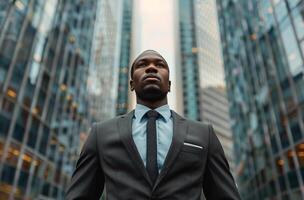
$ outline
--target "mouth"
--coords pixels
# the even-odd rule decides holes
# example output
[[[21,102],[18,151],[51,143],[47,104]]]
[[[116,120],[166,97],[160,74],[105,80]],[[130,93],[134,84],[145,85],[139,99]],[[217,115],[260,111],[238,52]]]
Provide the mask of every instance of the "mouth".
[[[159,79],[157,78],[152,77],[149,77],[144,79],[146,81],[159,81]]]
[[[146,81],[160,81],[160,78],[158,76],[154,75],[149,75],[145,76],[143,80]]]

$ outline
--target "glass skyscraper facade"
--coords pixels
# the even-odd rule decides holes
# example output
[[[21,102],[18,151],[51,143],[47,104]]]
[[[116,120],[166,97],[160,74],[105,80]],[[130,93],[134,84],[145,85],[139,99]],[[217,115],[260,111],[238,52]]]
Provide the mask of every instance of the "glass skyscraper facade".
[[[120,51],[119,74],[119,78],[117,99],[116,110],[116,115],[121,115],[127,113],[128,105],[129,99],[128,101],[129,87],[129,69],[130,63],[131,49],[131,45],[132,23],[132,12],[133,0],[124,0],[123,3],[123,15],[122,20],[121,43]]]
[[[183,100],[184,114],[187,118],[195,120],[200,120],[200,105],[199,72],[198,60],[197,53],[196,30],[195,21],[194,4],[194,0],[179,0],[178,8],[179,18],[179,27],[180,57],[181,65],[180,63],[181,73],[182,77],[181,78],[183,91],[182,96],[183,96]]]
[[[0,134],[0,199],[41,199],[45,198],[58,199],[63,199],[63,194],[70,177],[79,153],[80,141],[84,140],[88,127],[88,101],[86,91],[87,78],[94,24],[96,4],[96,0],[50,0],[46,1],[36,0],[9,0],[0,2]]]
[[[225,82],[224,77],[223,58],[222,58],[220,38],[217,13],[216,0],[206,0],[208,1],[195,0],[194,2],[197,45],[197,50],[199,70],[200,82],[199,86],[200,88],[200,110],[202,122],[209,123],[213,125],[216,134],[222,145],[231,170],[234,174],[233,143],[230,125],[229,112],[228,113],[229,108],[227,98]]]
[[[97,7],[98,12],[96,17],[92,55],[90,67],[89,87],[90,103],[90,113],[92,113],[92,121],[102,121],[127,112],[128,102],[129,58],[130,59],[131,42],[132,10],[133,0],[98,0]]]
[[[243,200],[270,199],[284,199],[297,200],[304,199],[304,83],[304,68],[303,64],[304,56],[304,2],[299,0],[272,0],[268,1],[218,0],[217,3],[223,50],[224,63],[228,95],[234,142],[235,156],[237,167],[237,181]]]
[[[178,13],[179,23],[179,39],[180,55],[178,69],[179,73],[178,77],[182,83],[182,87],[178,89],[183,91],[182,97],[184,110],[184,115],[189,118],[195,120],[199,120],[205,123],[209,123],[213,125],[216,134],[222,144],[232,172],[234,172],[233,152],[231,131],[229,121],[228,105],[225,87],[224,74],[218,25],[216,1],[214,0],[203,1],[199,0],[180,0],[178,5],[179,7]]]
[[[98,11],[96,17],[92,53],[92,57],[90,65],[89,90],[90,102],[90,113],[92,113],[93,121],[102,121],[114,117],[116,112],[116,105],[118,81],[119,62],[120,44],[120,35],[122,16],[122,6],[123,2],[119,0],[97,0],[97,9]]]

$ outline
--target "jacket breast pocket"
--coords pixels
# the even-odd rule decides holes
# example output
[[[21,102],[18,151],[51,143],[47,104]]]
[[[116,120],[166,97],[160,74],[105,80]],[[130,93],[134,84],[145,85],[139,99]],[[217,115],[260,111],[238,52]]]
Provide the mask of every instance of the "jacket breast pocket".
[[[197,154],[202,155],[202,153],[204,152],[204,148],[203,146],[193,145],[189,144],[191,143],[187,143],[183,144],[181,151],[181,152],[185,152]]]
[[[185,145],[183,145],[180,152],[179,157],[179,162],[180,166],[184,166],[181,168],[193,169],[197,167],[201,167],[203,165],[206,155],[205,157],[206,152],[205,148],[201,148]]]

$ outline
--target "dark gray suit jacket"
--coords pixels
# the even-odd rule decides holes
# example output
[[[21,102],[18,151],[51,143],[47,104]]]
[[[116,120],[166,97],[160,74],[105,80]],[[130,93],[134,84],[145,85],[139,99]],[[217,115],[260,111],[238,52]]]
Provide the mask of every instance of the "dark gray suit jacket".
[[[133,111],[125,115],[120,116],[105,122],[94,124],[90,134],[83,148],[70,184],[66,194],[66,199],[70,200],[79,199],[83,199],[92,200],[99,199],[104,190],[107,200],[200,200],[202,188],[207,200],[236,200],[240,199],[235,183],[231,174],[221,145],[214,132],[212,127],[198,122],[188,120],[180,116],[172,110],[173,124],[173,139],[162,170],[154,186],[149,177],[132,137],[132,123]],[[184,142],[190,143],[203,147],[203,149],[191,146],[184,145]]]

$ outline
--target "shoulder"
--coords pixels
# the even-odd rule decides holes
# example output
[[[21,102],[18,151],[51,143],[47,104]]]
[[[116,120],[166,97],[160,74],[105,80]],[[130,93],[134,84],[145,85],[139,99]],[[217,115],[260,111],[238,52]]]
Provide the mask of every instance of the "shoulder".
[[[199,121],[189,119],[184,117],[180,115],[174,111],[172,111],[173,118],[181,119],[181,120],[185,121],[188,126],[188,128],[202,131],[206,132],[205,131],[209,132],[212,126],[211,124],[206,123]]]
[[[189,125],[189,127],[190,127],[198,129],[204,130],[209,132],[209,130],[211,126],[211,124],[203,123],[205,122],[198,121],[187,119],[187,121]]]
[[[118,116],[116,117],[102,121],[97,122],[93,123],[93,127],[98,129],[102,127],[105,127],[110,125],[110,126],[116,123],[118,122],[116,121],[120,118]]]
[[[132,111],[126,114],[117,116],[113,118],[102,121],[97,122],[93,123],[92,128],[95,128],[97,130],[102,130],[100,129],[104,130],[106,128],[116,127],[117,123],[121,120],[125,119],[123,118],[128,118],[132,119],[133,114],[134,110],[132,110]]]
[[[180,123],[178,122],[179,120],[181,124],[182,122],[186,128],[187,132],[187,136],[188,138],[192,138],[195,140],[199,140],[204,141],[204,143],[210,139],[210,135],[212,134],[212,128],[211,124],[209,124],[202,122],[189,119],[182,116],[173,111],[172,110],[172,114],[173,120],[177,120],[177,123],[174,124]]]

